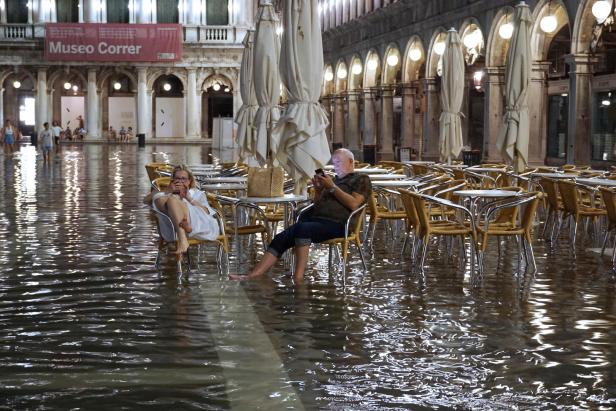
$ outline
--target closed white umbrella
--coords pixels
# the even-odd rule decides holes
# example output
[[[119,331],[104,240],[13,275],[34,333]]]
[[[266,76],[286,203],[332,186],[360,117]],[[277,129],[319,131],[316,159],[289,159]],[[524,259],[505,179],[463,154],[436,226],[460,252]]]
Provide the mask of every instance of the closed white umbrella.
[[[256,151],[257,147],[256,134],[256,130],[254,126],[254,120],[257,110],[257,101],[254,87],[253,76],[253,43],[254,31],[248,31],[243,41],[244,49],[242,57],[240,72],[240,93],[243,103],[236,116],[235,121],[238,125],[237,139],[240,150],[240,159],[244,159],[248,155],[256,159],[257,155]]]
[[[323,71],[323,49],[317,2],[312,0],[285,0],[283,10],[283,22],[284,26],[280,64],[281,77],[288,92],[288,105],[274,132],[280,142],[277,158],[294,180],[296,193],[303,192],[307,182],[314,174],[314,170],[323,167],[329,160],[331,155],[325,131],[328,124],[327,116],[319,101]]]
[[[278,142],[272,139],[272,130],[281,115],[278,105],[280,93],[280,78],[278,68],[280,49],[280,44],[276,29],[278,20],[273,6],[270,0],[262,0],[259,7],[254,44],[254,64],[253,71],[254,85],[258,107],[254,122],[256,129],[256,153],[257,161],[262,165],[273,165],[275,154],[278,150]]]
[[[529,129],[530,128],[527,101],[531,70],[530,35],[530,28],[532,24],[530,8],[522,1],[516,8],[515,19],[515,32],[511,40],[508,53],[508,60],[506,68],[506,104],[504,118],[504,122],[497,139],[497,148],[502,151],[504,157],[513,162],[516,171],[521,172],[527,167],[528,161]]]
[[[465,65],[460,37],[455,29],[450,29],[447,34],[445,42],[445,49],[442,59],[441,106],[442,110],[439,122],[440,124],[440,132],[439,136],[440,144],[440,160],[450,163],[452,158],[458,157],[463,147],[463,141],[461,123],[461,110],[464,92],[464,79]]]

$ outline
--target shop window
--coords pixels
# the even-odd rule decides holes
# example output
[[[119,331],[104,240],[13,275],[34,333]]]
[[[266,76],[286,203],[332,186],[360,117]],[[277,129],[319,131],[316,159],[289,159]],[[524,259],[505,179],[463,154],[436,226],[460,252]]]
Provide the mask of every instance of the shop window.
[[[557,158],[562,159],[566,157],[567,132],[568,122],[568,101],[569,99],[567,94],[563,94],[561,95],[550,95],[548,103],[548,128],[547,151],[547,156],[550,158]]]
[[[228,0],[207,0],[206,11],[206,19],[207,25],[221,26],[229,24],[229,19]]]
[[[21,24],[28,23],[28,17],[29,13],[28,6],[28,0],[12,0],[5,2],[6,7],[7,19],[7,23],[16,23]]]
[[[129,0],[107,0],[107,23],[129,23]]]
[[[74,23],[79,22],[79,0],[56,0],[56,5],[57,21],[65,23]]]
[[[179,19],[178,0],[157,0],[157,19],[157,23],[178,23]]]
[[[592,160],[616,161],[616,90],[594,93],[593,104],[593,122],[592,145]]]

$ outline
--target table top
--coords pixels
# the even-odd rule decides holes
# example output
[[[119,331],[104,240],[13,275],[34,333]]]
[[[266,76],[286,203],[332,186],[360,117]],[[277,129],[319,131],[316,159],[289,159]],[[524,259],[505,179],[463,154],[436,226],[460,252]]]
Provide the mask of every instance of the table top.
[[[221,183],[217,184],[206,184],[201,186],[202,189],[207,191],[230,190],[246,190],[247,188],[245,184],[231,183]]]
[[[504,172],[507,170],[503,168],[493,168],[475,167],[469,167],[465,169],[465,171],[469,171],[483,173],[496,172],[496,173],[500,172]]]
[[[191,169],[220,169],[220,167],[213,164],[192,164],[187,166]]]
[[[206,183],[206,184],[221,183],[246,183],[247,181],[247,177],[241,177],[236,176],[234,177],[230,176],[232,177],[209,177],[204,179]]]
[[[408,177],[407,176],[403,174],[392,174],[388,173],[386,174],[370,174],[368,175],[371,181],[380,180],[388,180],[405,179]]]
[[[242,202],[246,202],[258,204],[259,203],[283,203],[304,201],[307,200],[307,196],[305,195],[286,194],[281,197],[250,197],[244,196],[237,198]]]
[[[438,163],[440,164],[435,164],[433,165],[438,166],[444,168],[452,168],[465,169],[469,167],[470,166],[463,164],[446,164]]]
[[[577,177],[576,182],[587,185],[599,186],[603,186],[616,187],[616,180],[605,179],[593,178],[578,178]]]
[[[390,172],[389,170],[380,168],[360,168],[362,169],[357,169],[353,170],[357,173],[372,174],[385,174]]]
[[[515,191],[501,190],[457,190],[459,191],[454,191],[454,195],[465,197],[474,197],[497,198],[515,197],[520,193]]]
[[[553,178],[557,179],[558,178],[569,178],[573,179],[577,177],[578,176],[574,174],[556,173],[542,173],[538,172],[536,173],[531,173],[532,178],[533,177],[538,177]]]
[[[382,187],[410,187],[421,184],[422,183],[415,180],[377,180],[372,182],[372,185]]]
[[[412,161],[405,161],[401,162],[404,164],[411,165],[431,165],[436,163],[433,161],[426,161],[414,160]]]

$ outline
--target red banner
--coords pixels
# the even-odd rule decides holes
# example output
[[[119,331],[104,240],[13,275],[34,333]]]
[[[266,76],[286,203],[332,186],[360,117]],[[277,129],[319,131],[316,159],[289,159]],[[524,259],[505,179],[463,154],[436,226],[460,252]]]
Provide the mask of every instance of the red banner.
[[[88,61],[107,62],[128,61],[151,62],[170,62],[182,60],[182,27],[178,24],[108,24],[86,23],[47,23],[45,27],[45,59],[55,61]]]

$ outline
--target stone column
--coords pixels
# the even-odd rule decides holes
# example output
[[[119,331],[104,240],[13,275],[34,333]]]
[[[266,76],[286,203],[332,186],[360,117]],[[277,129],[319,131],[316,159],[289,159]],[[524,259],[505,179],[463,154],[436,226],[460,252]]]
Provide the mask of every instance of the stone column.
[[[349,21],[351,21],[357,18],[358,3],[359,4],[363,2],[360,0],[355,3],[355,0],[351,0],[349,6]]]
[[[334,8],[335,14],[335,26],[339,26],[343,23],[342,19],[343,13],[342,6],[341,2],[335,2]]]
[[[342,14],[341,21],[343,25],[349,21],[349,1],[343,1],[341,2]]]
[[[37,10],[36,8],[37,13],[36,14],[35,23],[44,23],[50,21],[50,17],[51,9],[50,4],[48,0],[36,0]]]
[[[197,73],[195,68],[187,68],[187,81],[186,104],[186,139],[196,139],[200,138],[199,132],[200,128],[200,120],[198,115],[201,104],[201,101],[197,99],[197,80],[196,82]]]
[[[0,125],[4,126],[4,121],[5,123],[4,116],[4,93],[5,89],[4,88],[0,88]]]
[[[334,122],[333,131],[334,129],[333,142],[338,143],[344,145],[345,141],[345,106],[344,95],[339,94],[334,97]]]
[[[373,0],[365,0],[365,13],[369,13],[373,11]],[[358,0],[360,1],[362,0]]]
[[[54,89],[52,89],[47,91],[47,110],[48,114],[47,116],[49,123],[50,121],[50,127],[52,123],[57,118],[54,118],[54,105],[53,103]],[[57,119],[57,120],[60,121],[60,119]]]
[[[406,148],[410,149],[414,146],[415,132],[415,104],[417,89],[410,84],[404,84],[402,87],[402,114],[401,129],[402,141],[401,148]]]
[[[46,68],[39,68],[37,74],[37,83],[36,106],[36,128],[35,133],[37,133],[43,128],[43,124],[48,121],[47,101],[47,87]]]
[[[432,160],[438,160],[440,155],[439,142],[439,121],[441,112],[441,108],[439,92],[435,78],[425,78],[424,81],[425,107],[425,111],[423,133],[423,151],[422,156]]]
[[[376,145],[377,136],[375,124],[376,120],[376,112],[374,95],[374,91],[370,90],[365,90],[364,97],[364,120],[363,141],[364,145]]]
[[[359,116],[359,93],[355,90],[347,92],[348,104],[348,109],[346,129],[346,147],[350,150],[358,157],[361,148],[360,141],[360,132],[359,125],[360,121]]]
[[[142,134],[146,134],[146,137],[151,137],[151,115],[150,104],[148,103],[147,80],[147,68],[143,67],[138,67],[137,70],[138,75],[137,96],[137,133]]]
[[[505,83],[504,72],[504,67],[485,67],[484,90],[485,90],[484,111],[484,129],[483,152],[483,158],[489,161],[497,162],[502,161],[503,157],[501,153],[496,146],[496,142],[501,129],[503,126],[504,100]]]
[[[567,141],[567,163],[584,164],[590,164],[591,158],[591,126],[592,114],[591,110],[592,104],[592,71],[593,65],[597,62],[597,58],[587,54],[566,55],[565,61],[569,66],[570,70],[569,75],[569,95]]]
[[[99,121],[99,102],[96,83],[96,69],[88,68],[87,87],[86,127],[88,138],[91,139],[97,139],[101,137],[99,132],[100,128]]]
[[[357,14],[355,15],[358,17],[362,16],[365,12],[365,0],[357,0],[356,11]]]
[[[150,17],[152,12],[149,5],[147,5],[146,0],[141,0],[136,2],[137,6],[137,10],[136,17],[137,23],[148,23],[152,22]],[[154,1],[152,4],[156,5],[155,4]],[[86,0],[89,1],[93,1],[91,0]]]
[[[532,65],[531,79],[528,97],[529,121],[530,125],[529,134],[529,150],[528,159],[529,165],[542,165],[545,163],[547,140],[547,72],[551,64],[550,62],[540,61],[535,61]]]
[[[98,22],[99,10],[100,1],[90,0],[83,0],[84,10],[84,21],[87,23],[94,23]]]
[[[395,156],[393,145],[393,102],[394,90],[392,86],[386,85],[382,87],[381,94],[381,103],[380,140],[378,146],[378,160],[394,160]]]
[[[373,9],[375,10],[382,7],[382,1],[380,0],[374,0],[374,4]]]

